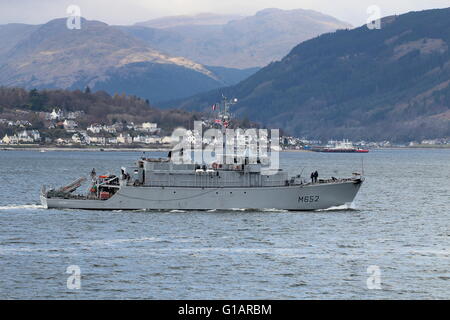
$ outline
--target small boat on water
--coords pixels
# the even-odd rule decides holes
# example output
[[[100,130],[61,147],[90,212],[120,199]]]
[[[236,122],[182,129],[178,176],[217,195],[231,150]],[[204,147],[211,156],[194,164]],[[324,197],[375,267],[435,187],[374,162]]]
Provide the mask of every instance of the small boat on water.
[[[342,140],[344,141],[332,141],[327,145],[323,147],[319,146],[313,147],[312,146],[311,151],[317,152],[336,153],[368,153],[369,151],[368,149],[364,149],[360,148],[354,146],[353,143],[347,140]]]

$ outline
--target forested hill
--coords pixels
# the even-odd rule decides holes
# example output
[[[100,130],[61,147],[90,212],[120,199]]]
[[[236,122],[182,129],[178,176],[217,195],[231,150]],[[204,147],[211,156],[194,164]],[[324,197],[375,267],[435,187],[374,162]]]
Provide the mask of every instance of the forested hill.
[[[161,110],[151,107],[147,101],[135,96],[128,96],[124,94],[111,96],[105,92],[101,91],[93,93],[88,89],[83,92],[79,90],[72,91],[66,90],[38,90],[34,89],[29,91],[21,88],[10,88],[0,87],[0,119],[17,120],[27,120],[31,122],[34,128],[40,129],[43,125],[41,118],[37,116],[38,112],[50,112],[54,109],[59,109],[67,111],[83,111],[85,115],[76,121],[85,126],[93,123],[108,124],[112,124],[116,122],[128,122],[141,123],[147,121],[152,122],[156,122],[166,133],[170,133],[175,127],[188,127],[195,120],[200,119],[201,115],[198,113],[179,110]]]
[[[239,102],[235,109],[237,114],[273,127],[280,127],[293,134],[323,138],[346,138],[376,140],[387,139],[397,141],[450,136],[450,8],[415,12],[383,18],[380,30],[369,30],[365,25],[352,30],[343,30],[323,35],[297,45],[283,60],[271,64],[237,85],[192,97],[166,106],[185,108],[191,110],[205,108],[213,102],[218,100],[221,94],[239,98]]]

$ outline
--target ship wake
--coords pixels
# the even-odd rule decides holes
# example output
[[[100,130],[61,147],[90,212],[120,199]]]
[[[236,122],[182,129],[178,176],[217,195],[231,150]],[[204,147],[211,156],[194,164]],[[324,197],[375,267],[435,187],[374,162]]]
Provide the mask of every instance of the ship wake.
[[[357,209],[354,203],[349,203],[342,205],[338,206],[334,206],[324,209],[320,209],[314,211],[320,212],[337,211],[356,211]]]
[[[45,209],[44,206],[36,204],[31,204],[21,205],[11,204],[13,205],[1,206],[0,205],[0,210],[12,210],[29,209]]]

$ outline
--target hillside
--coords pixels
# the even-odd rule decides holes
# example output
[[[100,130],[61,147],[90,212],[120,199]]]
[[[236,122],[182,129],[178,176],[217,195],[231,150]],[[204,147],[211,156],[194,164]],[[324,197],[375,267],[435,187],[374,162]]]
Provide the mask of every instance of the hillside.
[[[205,16],[179,17],[169,24],[169,20],[148,22],[129,27],[117,27],[121,30],[142,40],[157,50],[170,53],[175,52],[180,55],[206,65],[239,68],[261,67],[286,55],[292,47],[301,42],[312,38],[323,33],[351,27],[351,26],[332,17],[314,11],[298,9],[294,10],[266,9],[248,17],[217,17],[213,16],[205,22]]]
[[[406,141],[418,139],[450,136],[450,8],[415,12],[384,18],[381,30],[370,30],[365,26],[355,29],[326,34],[300,44],[279,62],[272,63],[238,85],[200,95],[167,105],[190,109],[203,108],[219,98],[221,93],[241,99],[235,109],[237,114],[273,127],[280,127],[293,134],[324,138],[352,138],[357,139]]]
[[[41,112],[50,112],[54,109],[60,109],[68,112],[83,111],[83,116],[76,120],[83,128],[93,123],[112,124],[116,122],[141,123],[146,121],[158,123],[165,133],[170,134],[175,127],[186,127],[201,117],[200,113],[190,112],[179,110],[160,110],[150,106],[148,102],[135,96],[119,95],[111,96],[102,90],[94,93],[89,92],[62,90],[27,90],[20,88],[8,88],[0,87],[0,119],[13,120],[25,120],[31,122],[34,129],[45,129],[42,118],[37,115]],[[7,126],[0,126],[0,137],[12,130]]]
[[[27,37],[34,31],[39,27],[37,26],[24,24],[20,24],[15,24],[0,25],[0,40],[2,45],[0,47],[0,59],[19,42]]]
[[[81,30],[69,30],[66,26],[66,19],[55,19],[43,25],[35,26],[16,24],[0,26],[0,40],[2,44],[0,51],[0,85],[13,87],[42,88],[83,89],[88,86],[94,90],[105,90],[111,94],[124,92],[152,100],[151,102],[184,97],[207,90],[236,83],[215,74],[204,66],[188,59],[159,52],[140,40],[102,22],[83,20]],[[244,71],[237,79],[242,80],[249,73]]]
[[[0,87],[0,143],[5,134],[11,136],[27,130],[38,130],[42,136],[50,137],[53,141],[57,138],[69,138],[76,132],[82,132],[92,125],[111,126],[115,127],[119,124],[132,126],[127,132],[133,134],[140,134],[134,127],[146,122],[156,123],[161,130],[158,134],[162,136],[170,136],[175,128],[192,128],[195,121],[204,120],[208,121],[211,114],[209,109],[207,113],[197,112],[189,112],[185,110],[161,110],[150,105],[148,101],[132,95],[116,94],[112,96],[103,91],[92,92],[87,87],[85,91],[75,90],[44,90]],[[260,128],[259,124],[251,122],[247,119],[236,119],[232,121],[230,128],[242,127],[249,128]],[[54,111],[60,111],[64,114],[63,118],[51,119],[46,116]],[[63,121],[67,119],[75,121],[76,125],[72,128],[65,128]],[[102,131],[102,136],[116,137],[119,132]],[[68,117],[72,112],[72,118]],[[120,129],[120,133],[126,129]]]

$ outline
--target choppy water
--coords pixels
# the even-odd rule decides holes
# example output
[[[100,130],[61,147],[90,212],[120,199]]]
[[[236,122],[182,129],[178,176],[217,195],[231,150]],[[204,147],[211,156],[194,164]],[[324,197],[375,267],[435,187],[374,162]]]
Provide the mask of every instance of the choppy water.
[[[37,202],[41,184],[55,185],[70,181],[95,167],[98,173],[109,171],[116,174],[121,166],[133,162],[141,153],[0,151],[0,298],[135,299],[290,299],[313,298],[325,299],[362,298],[450,298],[450,150],[380,150],[364,155],[346,154],[282,153],[281,164],[295,175],[304,168],[304,176],[317,169],[322,176],[345,176],[360,168],[363,156],[367,179],[352,209],[328,210],[317,212],[287,212],[266,210],[262,212],[171,212],[43,210]],[[66,267],[77,264],[81,270],[81,290],[68,290]],[[381,272],[381,290],[367,289],[367,267],[377,265]]]

